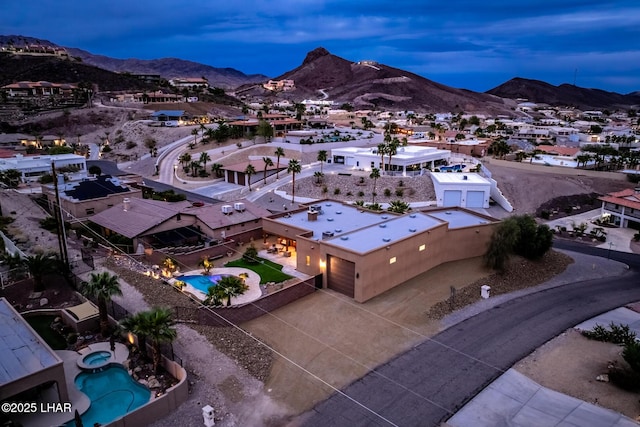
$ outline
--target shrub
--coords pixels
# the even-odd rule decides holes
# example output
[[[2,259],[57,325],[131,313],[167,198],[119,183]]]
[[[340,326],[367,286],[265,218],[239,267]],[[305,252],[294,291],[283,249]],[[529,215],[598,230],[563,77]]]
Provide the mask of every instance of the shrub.
[[[623,389],[628,391],[635,392],[640,391],[640,373],[629,369],[625,369],[618,367],[614,366],[613,368],[610,368],[608,374],[610,382],[619,387]]]
[[[348,196],[352,196],[353,195],[351,191],[349,191],[345,194]]]
[[[384,194],[386,197],[390,197],[391,195],[391,190],[387,188],[384,189]]]
[[[322,188],[322,193],[326,193],[328,192],[328,188],[325,184]]]
[[[340,188],[335,188],[333,192],[334,195],[339,195],[341,191],[340,192]]]
[[[404,185],[404,181],[402,180],[400,180],[398,185],[399,187],[403,187]]]
[[[629,325],[618,325],[611,322],[608,328],[601,325],[597,325],[590,331],[582,331],[582,335],[590,339],[622,345],[626,345],[628,343],[635,342],[636,338],[635,332],[631,331]]]
[[[640,231],[639,233],[635,233],[633,237],[633,238],[635,242],[639,242],[640,240]]]
[[[365,193],[363,191],[359,191],[358,194],[359,197],[363,197]]]
[[[132,149],[136,147],[137,147],[137,143],[133,141],[128,141],[126,145],[126,149]]]
[[[104,153],[108,153],[112,151],[111,147],[109,146],[105,146],[102,148],[102,152]]]
[[[626,343],[622,353],[623,358],[636,373],[640,373],[640,343],[634,339]],[[636,385],[640,386],[640,382]]]
[[[548,220],[550,217],[550,212],[546,210],[542,210],[544,211],[541,211],[540,216],[542,219]]]
[[[403,189],[399,188],[397,190],[396,188],[395,195],[398,197],[402,197],[404,193]]]
[[[255,264],[259,262],[258,256],[258,252],[254,245],[252,243],[245,251],[242,257],[244,261],[248,263]]]

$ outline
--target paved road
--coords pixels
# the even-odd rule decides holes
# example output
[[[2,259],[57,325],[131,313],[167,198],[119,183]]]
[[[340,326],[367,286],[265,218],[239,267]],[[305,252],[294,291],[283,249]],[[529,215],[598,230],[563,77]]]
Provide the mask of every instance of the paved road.
[[[640,299],[640,256],[586,247],[560,242],[558,247],[612,258],[627,263],[632,267],[629,272],[615,280],[601,279],[581,282],[542,291],[506,302],[455,325],[378,368],[344,389],[344,395],[337,393],[315,407],[304,426],[437,426],[451,416],[468,401],[515,363],[552,338],[574,325],[604,312]]]

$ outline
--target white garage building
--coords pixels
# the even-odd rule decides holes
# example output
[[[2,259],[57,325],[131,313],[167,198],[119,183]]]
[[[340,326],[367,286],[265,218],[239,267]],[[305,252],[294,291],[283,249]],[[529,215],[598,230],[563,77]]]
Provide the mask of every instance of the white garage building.
[[[454,207],[456,206],[468,208],[488,208],[489,204],[491,184],[488,180],[475,173],[448,173],[441,172],[437,173],[431,173],[431,175],[436,195],[437,207]]]
[[[451,151],[438,149],[434,147],[412,146],[401,146],[397,148],[397,153],[392,156],[390,166],[388,154],[384,156],[384,175],[410,176],[421,175],[424,169],[430,168],[433,169],[440,164],[446,164],[451,155]],[[373,167],[381,170],[382,160],[377,151],[377,147],[344,147],[331,150],[331,157],[334,163],[341,164],[360,170],[371,171]]]

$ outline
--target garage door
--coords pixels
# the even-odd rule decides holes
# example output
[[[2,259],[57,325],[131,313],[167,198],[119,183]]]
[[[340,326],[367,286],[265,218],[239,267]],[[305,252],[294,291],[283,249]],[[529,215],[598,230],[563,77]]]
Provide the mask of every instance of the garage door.
[[[466,207],[471,208],[484,208],[484,191],[468,191],[467,194]]]
[[[333,256],[327,254],[327,284],[328,288],[346,295],[352,298],[354,297],[355,271],[355,263]]]
[[[444,197],[443,206],[447,207],[454,206],[461,206],[462,195],[462,191],[460,190],[445,190],[444,193]]]

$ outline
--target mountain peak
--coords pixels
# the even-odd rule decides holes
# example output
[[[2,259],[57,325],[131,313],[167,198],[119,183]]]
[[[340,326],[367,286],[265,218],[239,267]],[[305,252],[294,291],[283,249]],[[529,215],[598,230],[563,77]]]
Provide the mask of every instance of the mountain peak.
[[[330,52],[326,50],[326,49],[322,47],[318,47],[308,53],[303,62],[303,65],[312,62],[321,57],[325,56],[330,55]]]

